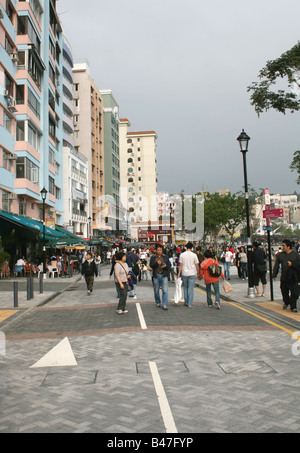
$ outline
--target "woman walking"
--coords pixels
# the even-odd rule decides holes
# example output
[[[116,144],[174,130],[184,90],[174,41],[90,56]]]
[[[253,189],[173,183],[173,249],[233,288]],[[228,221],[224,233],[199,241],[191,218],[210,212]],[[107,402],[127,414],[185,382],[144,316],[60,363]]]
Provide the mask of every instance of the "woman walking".
[[[118,289],[120,295],[117,310],[116,309],[117,314],[123,314],[128,313],[126,306],[128,287],[128,280],[129,270],[128,266],[126,262],[126,254],[123,252],[118,252],[116,255],[116,262],[114,268],[115,282]]]
[[[209,270],[209,266],[212,266],[214,264],[219,267],[218,261],[213,259],[211,251],[207,250],[204,254],[204,260],[200,266],[201,271],[200,272],[200,276],[199,280],[201,280],[204,276],[204,280],[206,285],[207,301],[207,305],[209,308],[212,307],[211,288],[212,284],[215,292],[215,305],[217,309],[220,309],[220,298],[219,281],[219,277],[215,277],[211,276]],[[222,271],[221,276],[225,281],[225,277]]]

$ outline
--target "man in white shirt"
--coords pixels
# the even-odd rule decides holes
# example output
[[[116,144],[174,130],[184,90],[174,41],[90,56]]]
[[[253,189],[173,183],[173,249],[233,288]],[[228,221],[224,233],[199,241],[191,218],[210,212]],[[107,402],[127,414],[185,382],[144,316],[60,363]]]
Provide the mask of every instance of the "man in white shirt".
[[[200,274],[199,267],[199,262],[196,254],[192,252],[193,247],[193,243],[188,243],[186,247],[188,250],[181,254],[179,260],[179,264],[178,279],[181,275],[183,284],[185,305],[188,307],[193,307],[194,291],[194,287],[196,276]]]

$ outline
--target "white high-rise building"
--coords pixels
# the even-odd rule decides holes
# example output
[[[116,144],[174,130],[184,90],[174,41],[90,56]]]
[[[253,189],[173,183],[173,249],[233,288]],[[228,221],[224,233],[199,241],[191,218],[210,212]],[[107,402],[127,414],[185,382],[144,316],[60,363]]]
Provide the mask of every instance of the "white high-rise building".
[[[129,128],[131,125],[128,119],[120,119],[119,133],[120,145],[120,160],[121,164],[120,169],[120,191],[121,201],[124,207],[126,207],[129,213],[129,223],[136,223],[152,221],[157,221],[158,217],[157,190],[157,170],[156,145],[157,135],[155,131],[148,131],[130,132]]]

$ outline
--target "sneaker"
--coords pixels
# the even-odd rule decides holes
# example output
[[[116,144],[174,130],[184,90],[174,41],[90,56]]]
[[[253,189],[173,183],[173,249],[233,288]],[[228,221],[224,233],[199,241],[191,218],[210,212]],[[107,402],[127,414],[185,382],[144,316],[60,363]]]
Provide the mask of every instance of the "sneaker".
[[[133,299],[137,299],[137,297],[138,296],[134,295]]]
[[[161,304],[156,304],[156,307],[160,308],[161,306]]]
[[[212,304],[207,304],[208,309],[209,308],[212,308]]]
[[[128,313],[128,310],[126,309],[121,312],[124,314]]]
[[[168,310],[168,307],[166,306],[161,307],[164,309],[162,310]]]
[[[116,310],[116,313],[119,314],[123,314],[123,311],[121,310]]]
[[[216,309],[220,309],[220,304],[221,303],[217,302],[215,303]]]
[[[87,293],[88,297],[91,293],[91,291],[88,290]]]
[[[291,307],[291,312],[297,313],[299,311],[295,308],[292,309]]]
[[[289,306],[284,304],[283,306],[283,310],[287,310],[288,307]]]

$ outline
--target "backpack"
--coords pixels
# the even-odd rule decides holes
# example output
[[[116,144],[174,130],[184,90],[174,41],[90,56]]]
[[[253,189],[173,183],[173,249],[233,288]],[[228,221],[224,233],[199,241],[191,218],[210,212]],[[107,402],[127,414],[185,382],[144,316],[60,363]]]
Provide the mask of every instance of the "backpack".
[[[208,266],[208,270],[211,277],[220,277],[221,275],[222,269],[221,267],[216,265],[216,261],[215,259],[213,265]]]

